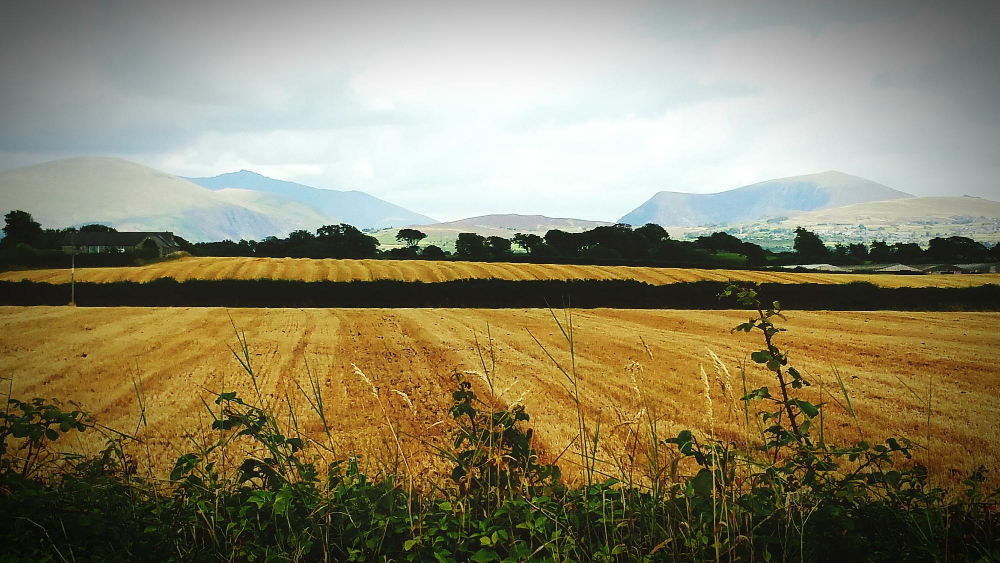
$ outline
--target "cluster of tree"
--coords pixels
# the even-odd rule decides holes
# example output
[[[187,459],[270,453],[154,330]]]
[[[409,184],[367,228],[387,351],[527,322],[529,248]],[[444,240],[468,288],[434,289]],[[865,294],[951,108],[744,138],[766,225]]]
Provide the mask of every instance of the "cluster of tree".
[[[117,232],[114,228],[99,224],[87,224],[78,228],[72,227],[61,229],[43,228],[30,213],[20,210],[13,210],[4,215],[3,237],[0,241],[0,268],[13,264],[34,267],[61,267],[64,263],[62,248],[68,234],[79,232]],[[110,256],[93,256],[81,257],[81,266],[114,266],[135,264],[140,259],[148,259],[150,255],[139,252]],[[174,238],[183,244],[188,244],[182,239]],[[154,250],[153,255],[159,254]]]
[[[30,213],[20,210],[14,210],[5,214],[4,218],[5,222],[3,229],[4,236],[0,241],[0,249],[9,249],[27,246],[34,250],[61,250],[64,241],[67,234],[75,232],[118,232],[114,228],[100,224],[86,224],[79,228],[71,227],[63,229],[54,229],[44,228],[36,221]]]
[[[650,223],[636,229],[626,224],[616,224],[609,226],[601,226],[582,232],[567,232],[556,229],[550,230],[543,236],[519,233],[510,239],[494,236],[486,237],[473,233],[461,233],[456,242],[456,256],[465,259],[501,259],[513,255],[512,245],[517,245],[533,260],[555,259],[562,261],[689,262],[711,262],[719,250],[745,256],[750,264],[764,264],[767,253],[760,246],[742,241],[722,232],[690,242],[673,240],[662,226]]]
[[[295,231],[286,238],[270,237],[261,241],[226,241],[194,244],[192,252],[199,255],[334,258],[361,258],[444,259],[450,257],[463,260],[510,260],[574,262],[717,263],[720,251],[744,256],[750,265],[764,265],[769,253],[756,244],[746,243],[726,233],[718,233],[692,241],[676,241],[659,225],[649,224],[636,229],[624,224],[597,227],[588,231],[576,233],[552,229],[543,236],[519,233],[510,238],[464,233],[458,234],[453,255],[434,245],[419,246],[428,235],[418,230],[410,228],[399,229],[395,239],[404,246],[380,251],[378,240],[349,225],[322,226],[314,235],[306,231]]]
[[[335,225],[326,225],[316,230],[315,234],[304,230],[293,231],[286,238],[268,237],[260,241],[249,240],[212,242],[193,244],[192,254],[206,256],[250,256],[273,257],[318,258],[373,258],[377,255],[379,243],[377,239],[365,234],[353,226],[343,223]]]
[[[59,249],[67,232],[72,229],[45,229],[27,212],[19,210],[13,210],[4,215],[5,223],[3,228],[4,236],[0,241],[0,250],[16,250],[22,253],[30,253],[42,249]]]
[[[661,226],[650,223],[638,228],[625,224],[597,227],[587,231],[574,233],[556,229],[550,230],[543,236],[519,233],[510,239],[494,236],[486,237],[473,233],[461,233],[456,243],[456,256],[465,259],[502,259],[513,255],[512,244],[517,244],[532,260],[549,260],[591,262],[595,261],[709,263],[718,262],[717,253],[724,252],[744,256],[747,263],[753,265],[766,264],[768,252],[758,245],[744,242],[727,233],[719,232],[690,241],[674,241]]]
[[[402,248],[389,249],[381,253],[386,257],[390,258],[413,259],[413,258],[436,259],[442,259],[448,256],[444,250],[435,245],[429,245],[419,248],[419,242],[426,238],[426,234],[418,230],[410,228],[403,228],[398,231],[395,238],[398,242],[405,244]]]
[[[874,241],[868,246],[858,243],[844,245],[838,244],[831,248],[826,246],[818,235],[800,227],[796,231],[794,250],[803,261],[844,265],[866,263],[895,263],[912,264],[935,263],[970,263],[994,261],[1000,260],[1000,243],[989,247],[970,238],[961,236],[939,237],[931,239],[926,250],[915,243],[895,243],[891,245],[883,241]]]

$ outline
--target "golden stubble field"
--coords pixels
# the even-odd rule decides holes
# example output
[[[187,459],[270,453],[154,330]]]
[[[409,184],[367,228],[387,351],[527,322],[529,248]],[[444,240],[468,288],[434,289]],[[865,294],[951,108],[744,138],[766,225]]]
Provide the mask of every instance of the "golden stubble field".
[[[144,386],[149,428],[144,430],[155,471],[164,476],[180,453],[191,450],[211,420],[201,399],[211,404],[213,391],[234,390],[249,398],[251,386],[228,347],[237,345],[230,319],[244,332],[267,398],[290,396],[306,434],[325,441],[317,416],[310,414],[294,382],[305,385],[307,365],[321,383],[336,450],[341,454],[363,453],[371,463],[390,455],[383,413],[352,364],[374,379],[392,420],[401,429],[413,471],[430,477],[441,465],[423,442],[444,445],[455,372],[482,371],[479,350],[487,351],[488,329],[497,361],[496,386],[507,403],[523,397],[537,442],[549,457],[564,449],[575,433],[576,413],[555,366],[529,334],[529,330],[559,361],[569,362],[567,347],[549,310],[398,309],[267,309],[0,307],[0,375],[13,378],[13,396],[24,398],[39,396],[77,402],[104,424],[130,433],[136,431],[140,412],[132,381],[138,373]],[[916,459],[929,462],[934,481],[952,485],[978,466],[997,469],[1000,445],[996,430],[1000,417],[1000,313],[791,312],[779,341],[790,353],[790,361],[816,383],[803,397],[818,403],[820,390],[832,391],[836,367],[849,389],[866,440],[905,435],[924,446],[929,430],[931,451],[917,450]],[[577,364],[587,416],[601,417],[611,448],[618,420],[633,416],[640,406],[627,367],[641,362],[640,390],[654,408],[666,435],[684,428],[709,429],[700,365],[710,373],[717,433],[726,438],[736,437],[736,420],[715,379],[707,349],[713,350],[739,378],[737,365],[759,346],[758,338],[729,332],[748,315],[739,311],[586,310],[573,312]],[[858,430],[837,406],[830,404],[825,424],[827,441],[858,440]],[[930,429],[921,402],[904,388],[897,377],[922,395],[933,388]],[[75,434],[66,447],[84,449],[99,446],[98,434]],[[752,386],[768,384],[767,374],[755,367],[747,374]],[[572,474],[571,456],[563,457],[564,471]],[[412,409],[394,390],[403,391],[412,401]],[[469,374],[480,393],[484,386],[477,376]]]
[[[149,281],[167,276],[178,280],[254,279],[261,278],[313,281],[365,281],[386,279],[406,281],[440,282],[461,279],[480,279],[493,278],[509,280],[632,279],[656,285],[684,282],[729,280],[782,283],[843,283],[865,281],[886,287],[963,287],[987,284],[1000,284],[1000,274],[922,275],[800,273],[717,269],[503,263],[416,260],[253,258],[186,257],[139,267],[118,267],[77,269],[76,280],[83,282]],[[70,273],[68,268],[0,272],[0,280],[69,283]]]

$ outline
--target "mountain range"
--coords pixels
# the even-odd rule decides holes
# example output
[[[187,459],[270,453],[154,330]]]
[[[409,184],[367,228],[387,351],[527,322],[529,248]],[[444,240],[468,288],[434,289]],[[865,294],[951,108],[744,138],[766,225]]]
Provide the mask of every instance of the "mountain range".
[[[301,229],[314,231],[322,225],[348,222],[359,228],[373,228],[434,220],[361,192],[343,192],[313,188],[272,179],[247,171],[196,180],[211,185],[211,190],[191,181],[122,159],[101,157],[81,157],[61,160],[0,172],[0,214],[15,209],[27,211],[45,227],[60,228],[91,223],[102,223],[124,231],[170,231],[193,242],[233,239],[262,239],[268,236],[285,236],[292,231]]]
[[[771,217],[782,217],[798,212],[826,209],[865,202],[912,198],[913,196],[866,179],[835,171],[776,179],[721,192],[700,194],[661,191],[640,206],[620,218],[619,222],[638,226],[648,223],[656,223],[666,227],[722,226],[759,220]]]
[[[398,227],[416,224],[433,224],[435,220],[427,216],[413,212],[360,191],[342,191],[327,189],[321,189],[287,181],[273,179],[248,170],[243,170],[211,177],[189,178],[184,179],[210,190],[221,190],[233,188],[273,194],[305,204],[321,213],[360,228],[377,228]]]
[[[246,170],[207,178],[182,178],[118,158],[86,157],[66,159],[0,172],[0,214],[15,209],[29,211],[44,227],[59,228],[99,222],[124,231],[171,231],[193,242],[283,237],[295,230],[315,231],[319,226],[344,222],[360,228],[371,228],[384,246],[396,246],[394,227],[415,226],[429,236],[423,242],[450,248],[461,231],[508,237],[518,232],[544,235],[547,230],[582,231],[610,223],[538,215],[494,214],[443,223],[361,192],[328,190],[274,179]],[[786,244],[795,226],[804,226],[835,242],[876,239],[925,242],[931,237],[958,234],[988,241],[1000,239],[1000,203],[986,199],[949,197],[920,198],[865,179],[836,171],[773,180],[713,194],[661,192],[618,220],[635,226],[653,222],[664,226],[675,236],[687,237],[725,229],[757,241]]]
[[[487,232],[509,230],[525,233],[543,233],[551,229],[558,229],[570,232],[577,232],[591,229],[598,226],[607,225],[612,223],[568,218],[554,218],[541,215],[501,214],[492,214],[451,221],[425,225],[418,225],[417,228],[424,229],[448,230],[459,232]]]

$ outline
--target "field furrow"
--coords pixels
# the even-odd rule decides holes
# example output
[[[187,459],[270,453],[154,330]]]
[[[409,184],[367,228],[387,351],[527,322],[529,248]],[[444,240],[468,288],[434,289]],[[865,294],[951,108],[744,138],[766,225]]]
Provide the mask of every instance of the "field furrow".
[[[455,373],[465,373],[483,393],[483,361],[495,373],[494,388],[508,404],[522,396],[543,451],[555,455],[574,437],[576,416],[564,378],[547,354],[566,367],[572,364],[566,343],[549,310],[391,309],[282,309],[0,307],[0,375],[13,378],[13,394],[20,398],[40,396],[78,402],[102,423],[130,433],[136,431],[140,413],[134,385],[140,382],[147,402],[148,434],[157,471],[165,472],[211,419],[201,399],[212,405],[212,393],[234,389],[247,398],[254,394],[248,375],[242,372],[230,349],[237,344],[232,325],[245,332],[264,401],[280,403],[288,396],[304,429],[312,438],[326,440],[317,416],[309,413],[299,387],[308,388],[307,371],[320,381],[336,450],[366,454],[374,465],[391,453],[385,441],[386,417],[354,365],[374,381],[390,418],[406,436],[419,471],[431,471],[437,462],[424,444],[443,445]],[[1000,439],[994,429],[1000,417],[1000,351],[996,346],[1000,313],[791,312],[780,339],[794,364],[815,383],[802,394],[808,401],[828,403],[825,432],[828,441],[876,440],[890,436],[907,436],[931,450],[918,449],[915,459],[930,465],[934,479],[950,484],[980,465],[997,467]],[[610,428],[639,410],[637,386],[668,434],[687,427],[708,430],[708,414],[699,366],[710,373],[717,432],[734,439],[740,412],[721,389],[707,351],[712,350],[727,364],[737,397],[744,391],[739,366],[760,344],[754,337],[729,333],[748,314],[734,311],[597,310],[578,311],[572,316],[576,363],[586,415]],[[837,372],[841,375],[857,411],[861,429],[833,402]],[[774,383],[754,365],[746,373],[747,388]],[[98,436],[85,433],[75,448],[96,448],[102,444]],[[932,393],[930,428],[922,402]]]

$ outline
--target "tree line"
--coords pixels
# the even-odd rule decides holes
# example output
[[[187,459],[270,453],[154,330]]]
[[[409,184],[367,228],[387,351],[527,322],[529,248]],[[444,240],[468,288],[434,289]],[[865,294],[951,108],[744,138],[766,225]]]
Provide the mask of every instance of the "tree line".
[[[861,243],[827,246],[819,235],[801,227],[796,228],[792,252],[775,252],[720,231],[688,241],[672,239],[663,227],[652,223],[636,228],[626,224],[601,226],[582,232],[568,232],[552,228],[544,235],[518,233],[509,238],[467,232],[458,234],[454,252],[448,252],[435,245],[419,246],[428,235],[414,228],[400,229],[395,238],[403,247],[380,250],[378,240],[349,225],[324,226],[314,234],[306,231],[295,231],[286,238],[269,237],[260,242],[240,240],[193,244],[191,252],[196,255],[331,258],[450,259],[481,261],[507,261],[615,264],[672,264],[718,266],[756,266],[825,263],[844,265],[899,263],[909,264],[1000,261],[1000,244],[991,247],[967,237],[957,236],[932,238],[926,250],[915,243],[890,243],[876,240],[867,245]]]
[[[4,215],[3,237],[0,241],[0,268],[15,266],[42,267],[65,267],[65,259],[62,248],[68,234],[81,232],[118,232],[114,228],[101,224],[86,224],[79,227],[71,227],[59,229],[43,228],[30,213],[20,210],[13,210]],[[159,258],[159,250],[151,247],[141,249],[130,249],[122,253],[88,254],[76,256],[76,262],[78,267],[99,266],[125,266],[138,264]],[[184,244],[191,245],[181,239]]]
[[[484,261],[501,261],[508,260],[533,262],[552,261],[586,263],[615,262],[729,264],[765,265],[772,253],[753,243],[746,243],[731,235],[720,232],[691,241],[676,241],[659,225],[649,224],[636,228],[623,224],[600,226],[584,232],[568,232],[552,228],[544,235],[518,233],[509,238],[467,232],[458,234],[454,252],[448,252],[435,245],[419,246],[428,235],[418,230],[409,228],[400,229],[395,238],[403,247],[380,250],[378,240],[349,225],[342,225],[321,227],[315,234],[305,231],[295,231],[285,238],[269,237],[261,241],[227,241],[194,244],[192,253],[209,256],[247,256],[333,258],[454,259]]]
[[[250,240],[191,243],[175,235],[182,250],[197,256],[221,256],[327,258],[447,259],[487,261],[555,262],[560,263],[707,266],[758,266],[815,263],[842,265],[870,263],[958,263],[1000,261],[1000,244],[989,247],[968,237],[957,236],[932,238],[926,250],[914,243],[889,244],[883,241],[827,246],[819,235],[802,227],[796,228],[792,252],[775,252],[722,231],[690,240],[676,240],[661,226],[651,223],[635,228],[626,224],[599,226],[583,232],[568,232],[553,228],[543,235],[518,233],[509,238],[467,232],[458,234],[454,252],[448,252],[436,245],[419,245],[428,235],[414,228],[401,228],[395,236],[401,247],[381,250],[379,240],[348,224],[324,225],[315,231],[297,230],[284,237],[267,237],[260,241]],[[57,259],[67,232],[110,231],[114,228],[96,224],[64,229],[44,229],[28,212],[17,210],[5,214],[4,238],[0,240],[0,265],[46,266]],[[143,258],[137,252],[115,257],[115,264],[104,264],[99,256],[93,257],[94,265],[127,265]]]
[[[818,235],[801,227],[795,230],[794,251],[802,260],[817,263],[829,263],[837,265],[850,265],[867,263],[891,263],[914,264],[939,263],[970,263],[1000,261],[1000,242],[991,247],[967,237],[960,236],[938,237],[930,239],[927,250],[915,243],[895,243],[890,245],[884,241],[873,240],[869,246],[861,243],[845,244],[836,244],[832,248],[826,245]]]

